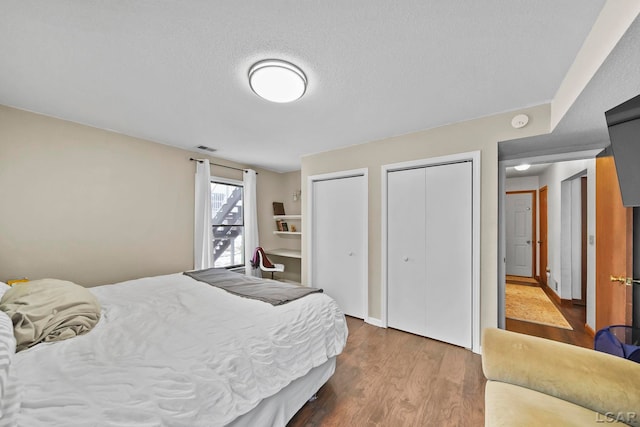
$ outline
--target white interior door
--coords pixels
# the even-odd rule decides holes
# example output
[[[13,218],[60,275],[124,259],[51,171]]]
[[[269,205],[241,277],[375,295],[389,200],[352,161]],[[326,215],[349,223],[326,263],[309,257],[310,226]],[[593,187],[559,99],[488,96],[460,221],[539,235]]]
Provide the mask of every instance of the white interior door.
[[[426,168],[426,207],[425,211],[426,243],[426,336],[467,348],[472,348],[472,284],[473,250],[472,252],[473,226],[472,193],[472,162],[462,162],[429,167]]]
[[[506,240],[506,274],[527,277],[533,277],[532,254],[533,247],[532,243],[533,239],[532,234],[532,197],[531,193],[515,193],[506,195],[505,206],[505,212],[506,220],[505,224]]]
[[[387,323],[391,327],[421,335],[426,335],[426,273],[425,206],[425,168],[389,172],[387,176],[387,217],[388,221],[387,234],[387,251],[388,301]]]
[[[334,298],[345,314],[363,319],[366,314],[366,291],[367,241],[365,228],[367,212],[367,186],[366,177],[361,175],[344,178],[313,181],[312,222],[312,286],[322,288],[326,294]]]

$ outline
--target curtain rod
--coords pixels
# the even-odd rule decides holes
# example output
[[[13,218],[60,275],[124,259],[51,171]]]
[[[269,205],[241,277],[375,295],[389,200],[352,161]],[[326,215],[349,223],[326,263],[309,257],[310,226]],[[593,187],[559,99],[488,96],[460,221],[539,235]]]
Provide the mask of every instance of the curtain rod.
[[[247,169],[238,168],[225,165],[221,164],[214,163],[210,162],[210,165],[222,167],[236,170],[240,171],[247,172]],[[201,163],[204,161],[202,160],[192,158],[188,159],[191,161],[195,161]],[[258,173],[259,172],[256,172],[256,176]]]

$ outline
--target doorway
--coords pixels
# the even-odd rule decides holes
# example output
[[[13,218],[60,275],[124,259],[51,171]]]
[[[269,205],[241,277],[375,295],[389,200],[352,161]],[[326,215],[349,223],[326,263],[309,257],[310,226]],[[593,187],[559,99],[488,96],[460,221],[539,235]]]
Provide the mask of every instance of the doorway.
[[[588,197],[595,188],[595,160],[591,159],[534,164],[528,174],[505,173],[501,201],[502,231],[505,240],[501,249],[504,265],[502,304],[505,315],[503,326],[506,329],[592,348],[593,339],[586,327],[588,306],[595,303],[589,300],[588,283],[595,289],[595,247],[593,243],[595,231],[594,200]],[[558,322],[507,315],[514,305],[509,299],[514,294],[514,290],[524,291],[515,293],[519,299],[522,293],[530,293],[544,300],[546,307],[557,314]],[[519,262],[523,259],[524,252],[531,261],[531,266],[520,263],[517,267],[525,267],[520,271],[514,270],[511,261],[518,243],[509,236],[518,220],[520,214],[520,228],[524,223],[531,224],[531,238],[519,236],[523,241],[531,240],[531,254],[521,251]],[[525,204],[519,209],[513,209],[515,197],[534,199],[529,212]],[[573,185],[577,190],[576,202],[567,201],[563,188],[573,189]],[[524,304],[525,312],[536,312],[538,308]],[[578,213],[577,221],[572,225],[571,213]],[[576,244],[572,236],[579,237]],[[531,212],[531,220],[525,215]],[[571,279],[577,279],[577,287]]]

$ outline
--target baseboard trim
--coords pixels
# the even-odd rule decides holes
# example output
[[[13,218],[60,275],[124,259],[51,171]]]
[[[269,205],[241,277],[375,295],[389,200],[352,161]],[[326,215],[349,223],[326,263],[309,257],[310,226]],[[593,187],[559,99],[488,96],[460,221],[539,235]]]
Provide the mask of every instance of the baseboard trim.
[[[372,318],[373,317],[369,317],[365,318],[365,323],[367,323],[377,327],[383,328],[385,327],[380,319]]]
[[[569,299],[561,299],[560,302],[561,306],[568,307],[573,307],[573,300]]]
[[[547,286],[546,288],[548,289],[547,295],[551,297],[557,304],[562,305],[562,301],[560,297],[558,296],[556,292],[551,289],[551,288]]]
[[[549,287],[542,284],[541,285],[541,289],[543,289],[548,296],[553,299],[555,303],[561,306],[566,307],[572,307],[573,305],[573,300],[569,299],[564,299],[559,296],[556,292]]]
[[[595,333],[594,329],[592,329],[586,322],[584,326],[585,328],[585,332],[591,336],[591,337],[595,337]]]

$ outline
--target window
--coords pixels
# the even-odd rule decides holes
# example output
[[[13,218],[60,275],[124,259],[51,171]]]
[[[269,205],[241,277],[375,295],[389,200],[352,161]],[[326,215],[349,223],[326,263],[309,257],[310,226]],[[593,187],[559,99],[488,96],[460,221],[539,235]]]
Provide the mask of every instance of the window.
[[[244,266],[244,223],[243,200],[243,184],[239,181],[231,181],[212,177],[211,182],[211,202],[213,237],[213,266],[217,268],[226,268]]]

